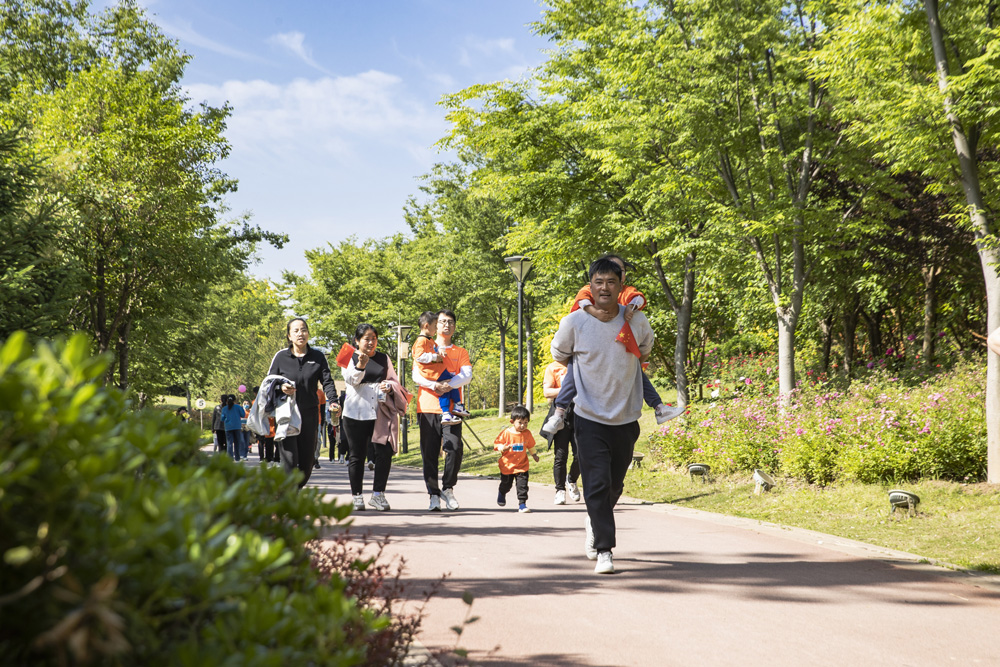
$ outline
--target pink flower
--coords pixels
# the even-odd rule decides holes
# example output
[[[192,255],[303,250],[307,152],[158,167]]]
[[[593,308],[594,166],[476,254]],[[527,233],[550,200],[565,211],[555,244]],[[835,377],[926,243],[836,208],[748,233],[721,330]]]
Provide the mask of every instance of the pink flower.
[[[744,379],[745,386],[746,385],[751,385],[752,383],[752,379],[748,377]]]
[[[796,435],[800,436],[805,434],[805,430],[801,428],[797,428],[795,431],[795,435]]]

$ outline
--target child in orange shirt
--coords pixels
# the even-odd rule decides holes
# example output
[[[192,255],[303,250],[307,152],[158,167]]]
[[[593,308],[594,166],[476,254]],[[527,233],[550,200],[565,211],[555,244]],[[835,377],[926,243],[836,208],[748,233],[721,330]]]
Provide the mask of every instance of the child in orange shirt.
[[[537,464],[539,457],[534,452],[535,441],[528,427],[530,413],[523,405],[516,405],[511,412],[511,426],[500,433],[495,440],[494,448],[501,453],[498,463],[501,474],[497,504],[502,507],[506,505],[506,496],[515,483],[520,513],[530,512],[526,504],[528,499],[529,453]]]
[[[418,319],[420,333],[414,343],[412,355],[415,366],[420,374],[427,379],[437,382],[445,382],[455,376],[445,369],[444,358],[440,353],[435,341],[437,330],[437,314],[426,310]],[[461,421],[460,417],[469,417],[470,413],[466,412],[459,388],[454,388],[439,397],[442,414],[442,423],[457,423]]]
[[[565,412],[576,396],[575,382],[571,359],[567,365],[567,371],[555,402],[555,409],[553,414],[542,426],[543,433],[553,434],[564,427]],[[643,370],[642,375],[643,395],[645,403],[654,409],[657,423],[661,424],[682,414],[683,410],[678,407],[670,407],[665,404]],[[645,296],[633,286],[624,284],[617,303],[624,308],[623,316],[627,326],[636,310],[643,310],[647,304]],[[583,308],[585,312],[596,317],[592,294],[589,284],[580,288],[570,312]],[[612,254],[603,256],[617,263],[622,270],[622,282],[624,283],[626,270],[629,266],[623,258]]]

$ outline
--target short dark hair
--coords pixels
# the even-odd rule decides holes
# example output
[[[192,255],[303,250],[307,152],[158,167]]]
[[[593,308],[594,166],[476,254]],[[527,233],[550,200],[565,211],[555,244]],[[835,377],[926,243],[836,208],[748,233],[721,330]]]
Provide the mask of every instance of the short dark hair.
[[[368,323],[362,323],[357,326],[354,335],[354,342],[356,343],[369,331],[373,332],[377,339],[379,336],[378,332],[372,324]]]
[[[419,316],[418,323],[421,327],[428,325],[432,322],[436,322],[437,317],[437,313],[427,310],[429,311],[425,311]]]
[[[600,259],[607,259],[614,260],[616,259],[621,262],[625,270],[630,270],[634,268],[634,264],[628,261],[619,255],[615,253],[605,253]]]
[[[588,276],[591,281],[596,274],[615,274],[621,281],[623,273],[621,267],[614,261],[605,257],[594,260],[591,264],[588,271]]]
[[[302,317],[293,317],[286,325],[286,330],[287,348],[291,350],[293,346],[290,337],[290,329],[292,324],[297,321],[301,321],[305,325],[307,333],[309,330],[309,326],[307,321]]]
[[[519,404],[514,406],[511,412],[511,420],[525,419],[530,420],[531,415],[530,411],[523,405]]]
[[[450,318],[457,324],[457,318],[454,312],[450,310],[446,309],[442,309],[437,312],[437,316],[444,315]]]

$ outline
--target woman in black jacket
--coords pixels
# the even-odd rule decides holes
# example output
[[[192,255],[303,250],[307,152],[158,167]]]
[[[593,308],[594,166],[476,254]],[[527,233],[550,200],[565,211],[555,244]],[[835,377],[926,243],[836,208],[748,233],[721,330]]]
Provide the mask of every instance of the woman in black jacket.
[[[319,405],[316,388],[320,382],[332,409],[339,413],[336,387],[324,354],[308,345],[309,331],[307,323],[301,318],[293,318],[285,328],[289,346],[275,354],[270,367],[269,374],[282,376],[290,380],[281,388],[284,393],[295,398],[302,422],[300,434],[279,441],[279,454],[286,472],[290,473],[298,468],[304,477],[300,484],[300,488],[308,482],[313,468],[313,459],[319,421]]]

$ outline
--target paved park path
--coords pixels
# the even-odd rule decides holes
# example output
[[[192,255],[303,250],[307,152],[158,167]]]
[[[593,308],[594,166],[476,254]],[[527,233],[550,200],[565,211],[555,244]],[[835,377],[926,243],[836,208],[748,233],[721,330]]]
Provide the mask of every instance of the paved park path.
[[[895,666],[1000,665],[1000,588],[995,577],[975,577],[913,562],[916,557],[825,535],[664,505],[652,505],[626,499],[617,508],[618,547],[615,551],[616,575],[597,575],[583,553],[584,503],[553,506],[553,487],[532,479],[528,514],[518,514],[513,491],[504,510],[496,506],[497,480],[463,475],[455,491],[462,508],[455,512],[428,513],[426,493],[419,470],[395,467],[387,491],[392,511],[357,513],[351,530],[391,536],[390,552],[406,557],[405,575],[415,596],[447,574],[440,592],[428,603],[420,642],[432,650],[456,644],[453,630],[467,614],[462,593],[474,595],[472,613],[481,619],[467,626],[459,644],[481,665],[591,666],[788,665],[891,665]],[[346,467],[325,462],[309,483],[350,502]],[[365,474],[365,500],[370,496],[371,473]]]

